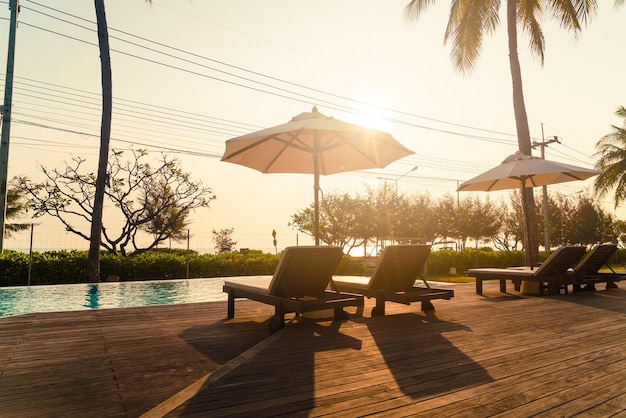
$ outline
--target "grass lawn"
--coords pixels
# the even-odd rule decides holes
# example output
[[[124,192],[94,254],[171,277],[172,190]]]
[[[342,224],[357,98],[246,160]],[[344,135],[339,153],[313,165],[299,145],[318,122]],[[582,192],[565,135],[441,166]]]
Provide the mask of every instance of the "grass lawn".
[[[429,275],[425,278],[430,281],[434,281],[454,283],[471,283],[475,282],[474,277],[469,277],[461,275],[444,275],[440,276],[434,275]]]

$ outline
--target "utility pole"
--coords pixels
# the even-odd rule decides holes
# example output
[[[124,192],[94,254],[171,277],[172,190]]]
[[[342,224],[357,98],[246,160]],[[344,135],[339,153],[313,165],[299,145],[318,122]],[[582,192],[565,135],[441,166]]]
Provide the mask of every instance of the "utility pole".
[[[7,60],[7,67],[5,77],[5,86],[4,103],[2,107],[2,127],[0,141],[0,253],[2,253],[4,248],[4,237],[7,197],[9,143],[12,105],[12,97],[14,68],[15,44],[17,25],[17,18],[19,10],[18,0],[9,0],[9,8],[11,12]]]
[[[545,250],[550,250],[549,222],[548,203],[547,186],[542,186],[543,192],[543,202],[544,232],[544,246]],[[542,142],[533,141],[531,148],[541,147],[541,158],[545,160],[545,147],[552,143],[561,143],[557,136],[553,136],[552,139],[545,141],[544,134],[543,123],[541,124],[542,132]]]

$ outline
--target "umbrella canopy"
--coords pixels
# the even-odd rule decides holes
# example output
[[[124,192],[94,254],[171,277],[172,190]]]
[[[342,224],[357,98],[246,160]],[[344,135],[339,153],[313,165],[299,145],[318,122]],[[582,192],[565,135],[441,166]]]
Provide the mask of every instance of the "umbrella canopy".
[[[294,117],[287,123],[231,139],[226,142],[226,150],[221,160],[249,167],[264,173],[305,173],[314,175],[315,242],[319,246],[319,176],[362,169],[383,168],[395,160],[414,153],[395,140],[389,133],[373,130],[326,116],[313,107],[312,112],[304,112]]]
[[[523,182],[525,187],[535,187],[578,180],[584,180],[601,173],[595,170],[547,160],[537,157],[520,153],[516,153],[506,158],[500,165],[485,172],[459,185],[459,191],[492,191],[519,188]]]
[[[509,156],[498,166],[487,171],[461,184],[457,190],[462,191],[491,191],[541,186],[578,180],[584,180],[599,174],[599,171],[548,160],[518,152]],[[525,233],[530,243],[530,230],[526,205],[526,196],[522,189],[523,206]],[[531,269],[533,265],[532,258],[532,250],[529,254]]]

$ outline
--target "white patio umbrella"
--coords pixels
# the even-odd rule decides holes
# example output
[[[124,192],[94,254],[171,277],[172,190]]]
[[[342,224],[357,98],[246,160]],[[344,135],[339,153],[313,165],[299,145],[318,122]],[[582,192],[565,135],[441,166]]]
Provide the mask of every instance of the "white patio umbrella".
[[[314,175],[314,227],[315,243],[319,246],[319,176],[364,169],[383,168],[395,160],[414,153],[395,140],[389,133],[373,130],[326,116],[313,107],[312,112],[304,112],[294,117],[287,123],[231,139],[226,142],[226,149],[221,160],[249,167],[264,173],[305,173]]]
[[[512,189],[521,187],[522,192],[525,233],[529,243],[530,231],[526,206],[524,188],[541,186],[578,180],[584,180],[599,174],[599,171],[548,160],[518,152],[509,156],[499,165],[461,184],[457,190],[462,191],[491,191]],[[531,269],[533,263],[531,250],[529,254]]]

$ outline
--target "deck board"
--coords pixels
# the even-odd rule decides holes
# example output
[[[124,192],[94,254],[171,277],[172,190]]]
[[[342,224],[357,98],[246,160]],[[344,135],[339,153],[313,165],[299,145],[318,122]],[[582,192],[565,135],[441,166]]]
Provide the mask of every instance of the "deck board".
[[[102,416],[123,417],[156,416],[365,416],[554,416],[623,416],[626,409],[626,284],[614,290],[530,298],[515,292],[500,294],[497,282],[485,283],[483,295],[475,295],[473,284],[454,285],[455,298],[435,302],[436,312],[418,312],[419,304],[408,306],[388,303],[386,317],[369,317],[374,300],[366,298],[365,317],[354,316],[342,323],[288,320],[286,327],[268,339],[267,321],[273,312],[273,307],[250,301],[239,301],[235,318],[226,321],[226,302],[24,315],[0,319],[0,403],[3,416]],[[224,372],[207,384],[201,383],[217,370]]]

